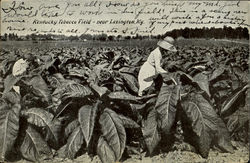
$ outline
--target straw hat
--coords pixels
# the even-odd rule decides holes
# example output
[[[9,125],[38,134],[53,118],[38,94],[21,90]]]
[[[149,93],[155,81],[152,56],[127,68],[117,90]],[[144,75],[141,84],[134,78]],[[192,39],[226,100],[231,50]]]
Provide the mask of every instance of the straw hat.
[[[157,45],[162,48],[166,50],[173,51],[171,52],[176,52],[177,50],[174,45],[174,39],[171,37],[168,36],[166,37],[162,40],[158,41]]]

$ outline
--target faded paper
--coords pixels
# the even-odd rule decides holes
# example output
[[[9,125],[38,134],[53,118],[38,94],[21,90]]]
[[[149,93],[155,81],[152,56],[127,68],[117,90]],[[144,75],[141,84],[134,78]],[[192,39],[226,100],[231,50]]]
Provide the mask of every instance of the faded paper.
[[[111,97],[107,97],[108,92],[106,87],[93,85],[92,80],[96,70],[101,77],[103,70],[108,69],[103,76],[123,73],[114,65],[118,63],[130,63],[136,59],[136,63],[124,67],[127,75],[135,75],[127,78],[119,76],[118,84],[120,89],[129,85],[136,85],[122,91],[124,92],[133,92],[132,101],[129,93],[122,97],[133,102],[138,99],[142,100],[137,95],[138,88],[137,75],[140,68],[153,48],[157,47],[157,42],[165,36],[167,32],[176,31],[171,37],[184,43],[177,48],[182,50],[176,54],[187,53],[191,56],[189,62],[199,54],[209,56],[203,60],[196,60],[192,71],[201,71],[208,72],[215,69],[212,64],[217,59],[211,54],[216,51],[218,58],[223,55],[234,53],[244,56],[242,60],[246,59],[246,52],[248,41],[245,36],[249,33],[249,9],[250,3],[246,1],[201,1],[141,0],[1,0],[1,33],[0,49],[3,50],[1,58],[1,92],[2,99],[7,86],[12,85],[8,90],[22,95],[22,88],[14,81],[19,79],[10,75],[29,73],[30,69],[26,71],[28,64],[32,63],[31,58],[38,65],[38,69],[32,69],[40,73],[29,86],[34,86],[35,91],[27,89],[25,93],[34,93],[34,97],[39,94],[38,99],[47,96],[48,89],[44,85],[52,83],[49,79],[54,78],[67,78],[67,80],[58,80],[59,88],[64,86],[67,81],[80,83],[87,87],[84,91],[92,98],[101,98],[88,101],[98,103],[102,108],[107,100],[116,99],[110,103],[110,107],[121,98],[116,93]],[[93,116],[92,123],[99,124],[98,136],[102,135],[99,126],[106,125],[98,120],[95,121],[95,114],[89,110],[84,118],[81,117],[85,110],[66,117],[61,116],[63,112],[80,110],[80,107],[74,110],[71,107],[72,101],[61,107],[60,99],[49,106],[37,106],[30,111],[35,113],[37,108],[45,110],[49,123],[31,120],[36,116],[26,115],[25,123],[31,127],[25,130],[21,127],[20,132],[26,133],[26,140],[35,141],[27,138],[33,129],[30,124],[35,125],[34,129],[44,134],[44,128],[52,130],[50,134],[41,136],[43,141],[39,141],[28,146],[21,142],[23,148],[28,150],[20,154],[19,163],[25,159],[46,162],[61,162],[65,160],[59,158],[60,152],[65,152],[65,148],[70,148],[65,157],[70,158],[78,162],[101,162],[97,154],[92,159],[86,154],[76,157],[78,150],[82,150],[83,142],[91,142],[92,131],[83,136],[83,128],[92,128],[87,125],[80,128],[78,122]],[[123,162],[211,162],[224,160],[234,162],[244,162],[248,159],[239,157],[249,154],[249,148],[238,149],[239,145],[234,143],[236,154],[224,153],[216,149],[212,151],[208,158],[202,158],[194,148],[188,148],[191,146],[174,147],[178,150],[172,150],[165,153],[161,151],[155,156],[145,158],[146,145],[138,141],[131,143],[137,144],[136,148],[115,143],[108,144],[106,138],[103,136],[91,143],[96,145],[102,142],[99,149],[106,150],[109,154],[105,155],[112,159],[118,152],[120,159],[124,149],[132,153],[131,158],[127,157]],[[66,125],[62,127],[63,131],[59,134],[54,134],[54,118],[67,121],[76,122],[74,131],[64,131]],[[223,37],[219,32],[210,37],[203,32],[218,28],[231,30],[237,28],[241,31],[237,37],[231,38]],[[198,88],[209,99],[211,94],[206,82],[208,78],[204,80],[202,75],[192,83],[202,81]],[[227,90],[229,86],[234,90],[241,88],[246,90],[250,88],[245,84],[247,76],[236,76],[244,81],[244,85],[227,84]],[[9,150],[14,146],[4,142],[8,139],[3,139],[4,143],[0,151],[1,156],[0,161],[9,161],[4,157],[9,145]],[[155,143],[159,137],[158,128],[153,123],[154,131],[151,142]],[[124,139],[125,129],[117,132],[118,134],[110,138],[110,142],[114,139]],[[22,62],[18,67],[22,73],[14,73],[13,66],[17,59]],[[68,96],[84,96],[77,94],[80,89],[72,87]],[[37,145],[41,147],[43,142],[46,150],[38,152],[32,147]],[[193,38],[194,32],[201,32],[204,38]],[[117,115],[111,111],[107,111],[105,115],[110,114],[110,120]],[[67,62],[76,62],[77,66],[67,67]],[[197,42],[194,47],[187,43],[193,39]],[[178,65],[178,61],[165,64],[173,66]],[[123,150],[110,150],[111,145]],[[206,70],[202,62],[206,62],[210,67]],[[227,43],[226,48],[219,46],[221,42]],[[61,62],[63,66],[54,65],[57,60]],[[201,125],[201,129],[196,132],[201,133],[206,126]],[[53,146],[56,141],[60,142],[58,148]],[[5,132],[1,133],[5,128],[1,127],[0,134],[6,136]],[[112,110],[120,109],[128,110],[128,108],[118,107]],[[139,122],[141,128],[143,125],[141,116]],[[96,154],[91,147],[88,152]],[[10,76],[14,79],[9,81],[5,79]],[[223,67],[217,73],[224,73]],[[141,145],[144,145],[144,151],[140,150]],[[50,160],[52,151],[55,157]],[[55,89],[50,87],[51,95]],[[46,161],[40,156],[44,153]],[[182,34],[178,33],[179,30],[185,30]],[[30,109],[25,107],[22,113]],[[46,103],[46,98],[39,102]],[[4,125],[0,118],[0,126]],[[11,57],[6,57],[14,54],[17,56]],[[121,124],[121,118],[116,118]],[[35,138],[40,138],[38,132]],[[51,152],[47,158],[46,152]],[[228,58],[229,62],[235,58]],[[199,117],[198,113],[192,115]],[[173,78],[174,84],[178,83]],[[210,120],[206,123],[213,124]],[[9,155],[14,157],[14,152]],[[92,54],[100,55],[100,58]],[[151,80],[157,76],[151,76]],[[92,91],[96,91],[93,97]],[[146,98],[154,97],[154,94]],[[51,76],[48,80],[46,75]],[[181,97],[188,93],[184,92]],[[107,67],[106,63],[112,65]],[[57,111],[62,108],[66,110]],[[198,122],[192,125],[199,125]],[[105,64],[101,64],[104,59]],[[39,71],[40,67],[44,71]],[[84,100],[78,102],[82,104]],[[75,117],[74,121],[70,118]],[[160,138],[164,140],[165,136]],[[169,120],[167,116],[165,120]],[[87,106],[92,109],[97,109]]]

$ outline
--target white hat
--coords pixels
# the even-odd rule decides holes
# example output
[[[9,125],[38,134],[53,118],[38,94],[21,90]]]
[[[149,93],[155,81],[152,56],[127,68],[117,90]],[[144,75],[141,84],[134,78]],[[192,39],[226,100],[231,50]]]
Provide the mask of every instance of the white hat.
[[[158,41],[157,45],[162,48],[166,50],[173,51],[171,52],[176,52],[177,50],[173,44],[174,44],[174,39],[171,37],[168,36],[166,37],[162,40]]]

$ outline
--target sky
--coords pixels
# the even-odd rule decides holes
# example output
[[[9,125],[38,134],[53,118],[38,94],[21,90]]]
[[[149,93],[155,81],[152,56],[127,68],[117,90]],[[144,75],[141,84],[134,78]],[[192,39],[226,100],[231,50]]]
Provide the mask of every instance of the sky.
[[[1,34],[6,33],[16,33],[19,35],[24,35],[34,33],[43,33],[74,35],[79,35],[83,33],[92,34],[97,34],[106,33],[110,35],[133,35],[137,33],[144,35],[152,35],[163,34],[170,30],[188,27],[190,28],[201,27],[222,27],[225,25],[235,27],[241,26],[249,28],[248,22],[249,8],[249,1],[179,1],[147,0],[142,2],[138,0],[117,0],[113,1],[101,0],[86,1],[70,0],[15,0],[1,0]]]

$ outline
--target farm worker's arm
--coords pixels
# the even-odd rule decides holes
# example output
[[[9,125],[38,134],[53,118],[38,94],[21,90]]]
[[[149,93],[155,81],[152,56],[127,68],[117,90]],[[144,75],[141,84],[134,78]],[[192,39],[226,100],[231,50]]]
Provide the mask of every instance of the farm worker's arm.
[[[157,73],[166,73],[168,72],[164,70],[161,66],[161,61],[162,57],[160,51],[158,51],[154,54],[155,66]]]

